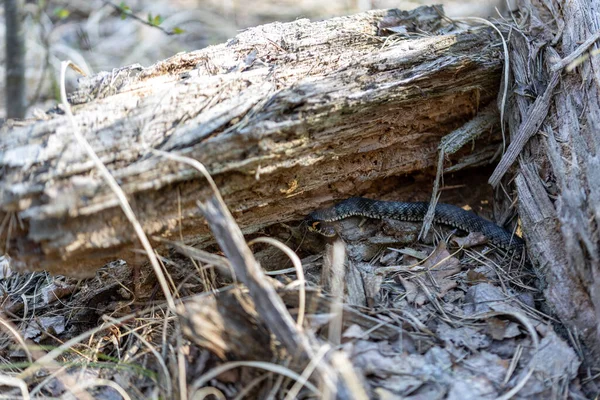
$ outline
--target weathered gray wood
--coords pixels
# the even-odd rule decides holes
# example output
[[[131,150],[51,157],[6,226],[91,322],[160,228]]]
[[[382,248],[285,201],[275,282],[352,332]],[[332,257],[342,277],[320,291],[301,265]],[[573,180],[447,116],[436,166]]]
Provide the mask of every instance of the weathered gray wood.
[[[436,163],[436,153],[440,138],[465,123],[497,96],[502,63],[497,36],[488,29],[453,28],[431,7],[411,12],[384,10],[312,23],[304,19],[285,24],[276,23],[249,29],[227,43],[173,57],[147,68],[132,66],[84,79],[71,97],[75,118],[83,133],[126,191],[146,231],[151,235],[178,238],[180,231],[188,245],[208,239],[208,229],[195,202],[207,185],[194,169],[158,157],[151,149],[176,152],[200,160],[211,172],[238,222],[248,233],[277,222],[299,219],[322,204],[357,193],[381,179],[431,169]],[[137,245],[132,230],[125,221],[114,197],[72,138],[68,121],[59,111],[47,113],[43,120],[6,124],[0,133],[0,220],[4,221],[1,237],[17,269],[43,269],[76,276],[89,275],[106,261],[128,257]],[[453,155],[447,166],[462,169],[487,161],[499,142],[498,132],[483,131],[475,146]],[[387,41],[391,26],[408,34]]]
[[[596,364],[600,353],[600,232],[600,59],[596,56],[580,61],[575,69],[564,68],[578,57],[598,49],[598,30],[600,26],[600,0],[573,1],[559,0],[540,1],[522,0],[520,8],[527,11],[520,23],[519,32],[511,36],[511,67],[514,81],[518,83],[508,112],[511,132],[521,133],[528,128],[531,114],[536,110],[535,96],[544,96],[547,88],[555,84],[553,76],[560,71],[560,77],[550,99],[549,109],[543,123],[538,119],[536,133],[520,153],[519,160],[520,174],[516,180],[522,228],[529,243],[530,253],[538,265],[547,282],[545,293],[549,304],[567,326],[582,337],[590,349],[588,362]],[[507,157],[514,158],[513,154],[507,153]]]

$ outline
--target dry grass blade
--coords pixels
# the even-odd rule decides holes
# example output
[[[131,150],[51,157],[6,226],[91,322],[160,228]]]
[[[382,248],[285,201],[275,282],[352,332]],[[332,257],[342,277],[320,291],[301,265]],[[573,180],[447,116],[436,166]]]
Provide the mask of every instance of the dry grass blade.
[[[510,73],[510,56],[506,40],[499,29],[492,23],[484,18],[474,17],[459,17],[453,19],[459,21],[471,21],[483,24],[492,28],[497,32],[500,37],[502,42],[504,55],[503,74],[504,87],[503,88],[502,97],[500,107],[500,118],[503,141],[503,148],[505,148],[506,139],[505,135],[504,118],[507,98]]]
[[[65,374],[69,366],[63,366],[53,371],[49,374],[34,387],[30,390],[30,396],[34,398],[39,397],[38,395],[46,386],[50,384],[52,380],[56,379],[60,379],[61,374]]]
[[[504,56],[503,72],[504,76],[504,84],[500,108],[500,121],[503,143],[503,152],[506,147],[506,138],[504,120],[504,116],[508,91],[509,77],[509,54],[507,44],[501,31],[493,24],[489,21],[485,19],[477,17],[463,17],[459,18],[449,19],[455,21],[471,21],[483,24],[492,28],[497,32],[500,37],[503,46]],[[425,237],[429,231],[434,218],[435,208],[439,198],[439,187],[443,174],[443,162],[446,154],[451,154],[459,149],[445,149],[442,142],[451,135],[449,135],[442,139],[439,149],[437,170],[431,197],[429,208],[426,215],[419,235],[419,239]]]
[[[177,373],[178,371],[177,379],[179,390],[180,396],[184,399],[188,398],[187,387],[187,375],[186,366],[185,351],[182,345],[183,340],[182,339],[180,326],[178,323],[177,328],[177,336],[176,334],[177,342]]]
[[[333,365],[340,373],[340,375],[350,389],[354,400],[368,400],[369,398],[364,388],[361,384],[359,377],[352,367],[352,364],[346,355],[342,352],[336,351],[331,355],[331,361]]]
[[[534,346],[533,354],[540,349],[540,341],[536,329],[526,316],[518,312],[503,311],[505,312],[490,312],[470,317],[467,319],[477,319],[484,318],[484,319],[503,315],[507,315],[512,317],[519,321],[527,330],[533,342]],[[528,371],[516,385],[503,395],[496,398],[495,400],[507,400],[513,397],[523,388],[534,372],[534,368],[528,367]],[[533,360],[531,357],[530,364]]]
[[[521,381],[505,394],[496,398],[495,400],[508,400],[514,397],[526,384],[531,377],[534,371],[533,369],[529,369],[527,373]]]
[[[507,384],[514,373],[523,354],[523,346],[519,345],[516,349],[514,353],[506,373],[506,376],[503,382],[503,386]]]

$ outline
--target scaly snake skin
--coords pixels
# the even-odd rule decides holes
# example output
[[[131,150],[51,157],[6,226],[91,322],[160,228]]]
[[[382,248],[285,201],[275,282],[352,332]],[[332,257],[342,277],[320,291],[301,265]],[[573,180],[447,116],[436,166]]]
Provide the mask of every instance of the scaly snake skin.
[[[374,200],[365,198],[355,197],[341,202],[330,208],[314,211],[308,216],[309,228],[326,236],[332,236],[332,231],[327,231],[327,227],[320,222],[331,222],[354,216],[362,216],[377,219],[391,219],[403,221],[423,221],[429,206],[429,202],[398,202]],[[524,241],[519,237],[498,226],[492,222],[482,218],[471,212],[450,204],[438,203],[435,210],[434,222],[451,226],[467,232],[480,232],[493,244],[506,250],[523,251]]]

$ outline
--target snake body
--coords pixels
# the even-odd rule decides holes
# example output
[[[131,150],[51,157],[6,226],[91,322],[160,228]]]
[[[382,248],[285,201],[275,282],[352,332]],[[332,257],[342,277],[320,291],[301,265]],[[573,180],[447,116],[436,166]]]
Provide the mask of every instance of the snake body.
[[[358,197],[354,197],[338,203],[332,207],[315,211],[308,216],[309,225],[311,229],[327,236],[333,236],[321,222],[332,222],[353,216],[362,216],[377,219],[390,219],[404,221],[423,221],[429,206],[429,202],[399,202],[375,200]],[[451,226],[467,232],[480,232],[493,244],[506,250],[522,251],[524,244],[522,239],[492,222],[487,220],[457,206],[438,202],[435,209],[434,222]]]

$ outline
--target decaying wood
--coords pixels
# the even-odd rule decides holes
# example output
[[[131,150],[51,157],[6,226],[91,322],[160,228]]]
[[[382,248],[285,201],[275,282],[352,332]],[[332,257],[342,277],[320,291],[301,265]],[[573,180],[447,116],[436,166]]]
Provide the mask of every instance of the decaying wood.
[[[277,295],[274,287],[267,279],[247,244],[241,231],[221,199],[216,195],[211,197],[205,202],[199,203],[202,210],[217,241],[230,263],[236,278],[247,287],[254,304],[252,308],[256,310],[261,319],[275,335],[278,340],[285,346],[289,354],[303,361],[308,359],[311,350],[308,343],[294,323],[281,300]]]
[[[159,237],[181,237],[190,245],[210,237],[205,223],[195,204],[206,184],[193,168],[160,158],[152,149],[179,153],[199,160],[207,166],[240,224],[248,233],[277,222],[299,219],[320,205],[359,193],[385,177],[409,174],[433,167],[439,138],[464,124],[497,95],[502,63],[495,33],[487,28],[459,28],[449,24],[434,8],[421,8],[412,12],[378,11],[313,23],[303,19],[287,24],[275,23],[247,30],[225,44],[178,55],[147,68],[132,66],[84,79],[70,98],[77,123],[85,136],[125,190],[147,233]],[[0,133],[0,213],[3,240],[16,269],[41,269],[77,276],[89,275],[106,261],[128,257],[137,243],[114,198],[80,148],[71,138],[70,126],[58,108],[36,120],[5,124]],[[497,148],[498,133],[485,130],[476,145],[449,158],[448,167],[464,168],[486,162]],[[391,32],[403,32],[390,39]]]
[[[546,297],[551,307],[573,331],[581,335],[591,350],[588,361],[596,365],[600,351],[600,238],[598,234],[600,220],[600,59],[596,56],[589,57],[588,52],[598,50],[598,28],[600,24],[600,0],[580,1],[553,0],[549,1],[523,0],[520,6],[522,12],[518,28],[511,37],[510,63],[514,81],[518,84],[507,113],[511,130],[517,137],[516,143],[529,134],[536,133],[518,154],[520,173],[515,180],[519,201],[519,214],[522,220],[522,227],[529,244],[530,252],[547,281]],[[493,181],[504,172],[503,168],[516,159],[514,152],[508,152],[500,163]],[[578,64],[573,70],[568,66],[574,60]],[[581,55],[587,58],[578,60]]]
[[[195,297],[178,305],[178,312],[181,318],[183,331],[186,336],[200,346],[208,349],[223,360],[230,359],[270,361],[275,355],[276,346],[272,342],[272,338],[267,327],[258,320],[254,306],[248,296],[239,289],[232,289],[223,293],[215,294],[211,293]]]

